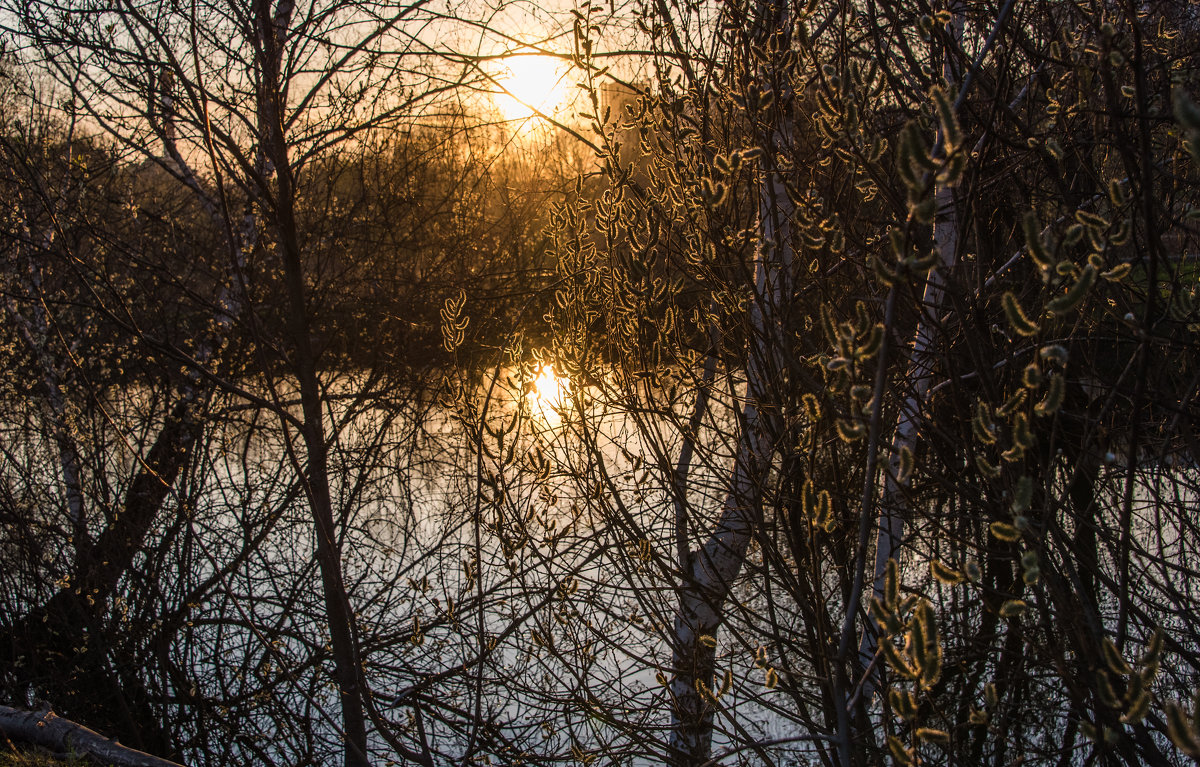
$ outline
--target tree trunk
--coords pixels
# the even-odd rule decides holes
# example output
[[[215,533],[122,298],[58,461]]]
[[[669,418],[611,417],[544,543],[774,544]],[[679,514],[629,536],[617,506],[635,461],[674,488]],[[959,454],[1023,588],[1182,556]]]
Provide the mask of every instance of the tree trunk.
[[[0,735],[11,741],[30,744],[61,753],[85,755],[97,761],[113,767],[183,767],[178,764],[123,745],[75,722],[57,716],[53,711],[29,712],[0,705]]]
[[[724,604],[742,566],[754,532],[762,517],[763,491],[772,460],[772,435],[778,434],[768,388],[778,370],[780,340],[778,312],[791,262],[790,237],[791,206],[776,169],[764,166],[760,202],[760,225],[763,239],[754,263],[755,299],[749,311],[750,338],[748,351],[746,397],[740,416],[740,438],[728,492],[714,530],[699,550],[691,552],[683,566],[673,640],[672,722],[669,742],[675,767],[694,767],[709,761],[716,700],[714,685],[716,633],[724,618]],[[676,476],[677,492],[685,492],[685,480]]]
[[[944,295],[943,273],[956,263],[960,235],[957,207],[950,184],[939,182],[935,190],[934,248],[937,254],[934,266],[927,275],[912,344],[912,351],[904,378],[907,393],[902,402],[891,442],[876,533],[875,559],[872,572],[874,596],[882,599],[888,560],[894,558],[903,538],[905,521],[909,513],[907,496],[910,478],[904,475],[902,464],[905,452],[915,460],[920,426],[934,371]],[[878,644],[874,627],[868,623],[859,644],[859,660],[863,669],[870,668]],[[961,9],[956,7],[948,29],[956,48],[962,36],[965,22]],[[963,149],[950,145],[945,126],[940,126],[935,142],[935,154],[941,151],[943,158],[953,151]],[[860,698],[868,701],[874,694],[879,680],[879,664],[864,680]],[[947,83],[953,83],[955,73],[951,64],[952,46],[947,46],[943,55],[942,76]],[[969,73],[962,84],[952,107],[956,113],[971,83]],[[1006,13],[1002,13],[992,34],[1003,24]],[[981,61],[991,43],[985,45],[977,60]],[[856,605],[849,605],[848,610],[856,610]]]
[[[283,123],[285,104],[282,87],[281,61],[293,10],[291,0],[280,0],[272,13],[269,0],[260,0],[256,17],[262,50],[263,82],[259,105],[259,131],[274,168],[278,186],[273,214],[282,249],[288,325],[292,344],[292,365],[300,391],[302,407],[301,428],[305,463],[296,467],[302,474],[315,528],[316,550],[342,718],[342,734],[345,740],[344,764],[348,767],[368,766],[366,729],[360,661],[350,605],[342,573],[341,554],[333,512],[328,470],[328,456],[316,355],[312,345],[310,319],[295,211],[295,185]]]
[[[175,404],[149,452],[140,461],[124,503],[114,522],[97,537],[86,557],[80,557],[70,582],[42,605],[30,611],[0,635],[0,656],[14,659],[4,683],[15,691],[37,685],[42,677],[61,678],[65,670],[75,670],[70,689],[49,691],[62,694],[58,703],[73,715],[104,727],[113,727],[137,744],[167,754],[173,749],[166,734],[156,725],[146,696],[114,684],[110,668],[110,650],[96,633],[104,627],[108,601],[119,580],[131,567],[177,479],[191,457],[201,429],[192,414],[194,403],[187,398]]]

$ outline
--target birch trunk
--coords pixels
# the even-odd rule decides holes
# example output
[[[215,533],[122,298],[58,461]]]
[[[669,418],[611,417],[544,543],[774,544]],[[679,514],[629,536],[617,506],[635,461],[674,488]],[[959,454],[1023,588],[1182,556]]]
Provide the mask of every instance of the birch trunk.
[[[959,243],[959,223],[952,187],[940,182],[935,190],[934,247],[938,256],[926,279],[917,326],[913,335],[911,354],[903,379],[905,395],[900,406],[888,456],[875,541],[875,557],[872,571],[873,595],[882,599],[888,561],[896,556],[903,539],[905,522],[910,513],[908,494],[911,478],[903,474],[902,457],[905,453],[915,457],[923,413],[935,368],[944,293],[944,272],[955,265]],[[862,667],[875,669],[864,677],[861,698],[868,700],[875,694],[880,667],[871,665],[877,646],[875,627],[868,623],[858,648]],[[949,28],[952,40],[957,44],[961,40],[965,22],[960,9],[955,9]],[[942,76],[947,83],[952,82],[954,73],[950,63],[949,45],[943,61]],[[945,134],[940,129],[935,141],[935,148],[947,150]],[[953,104],[956,111],[971,80],[969,75]],[[990,45],[990,39],[979,56],[985,55]],[[997,23],[997,30],[1004,19],[1003,13]]]
[[[31,317],[21,312],[16,300],[10,293],[5,302],[5,313],[11,325],[16,329],[18,337],[40,369],[45,400],[45,416],[49,421],[57,450],[68,519],[72,533],[72,548],[78,559],[87,558],[91,543],[86,517],[86,505],[83,487],[81,458],[70,428],[68,406],[62,388],[70,383],[72,366],[56,364],[49,347],[52,330],[45,306],[42,281],[42,268],[36,256],[30,255],[26,258],[31,290]],[[53,243],[53,233],[47,233],[43,239],[43,248],[48,249]]]
[[[873,595],[882,598],[887,564],[897,553],[903,538],[905,522],[909,514],[908,492],[911,478],[902,474],[901,455],[905,450],[915,455],[924,408],[929,391],[936,361],[936,348],[940,334],[938,325],[944,294],[944,283],[940,271],[953,266],[958,245],[958,225],[952,190],[944,185],[934,194],[938,213],[934,231],[935,245],[938,252],[938,264],[928,275],[921,303],[921,315],[913,338],[912,351],[904,377],[907,393],[902,402],[888,457],[876,536],[876,545],[873,572]],[[876,646],[875,632],[868,630],[864,632],[860,651],[864,668],[870,665]],[[873,692],[872,674],[862,692],[868,699]]]
[[[673,638],[672,722],[669,742],[676,767],[697,767],[710,759],[714,716],[717,706],[714,687],[716,634],[724,618],[724,604],[745,560],[749,545],[762,516],[763,491],[772,461],[772,435],[777,433],[775,412],[771,409],[770,384],[778,368],[779,345],[778,314],[791,261],[790,240],[791,206],[776,170],[764,168],[760,200],[761,243],[754,262],[755,299],[749,313],[750,334],[745,401],[740,414],[740,436],[729,487],[718,521],[701,548],[689,553],[683,566]],[[677,492],[685,492],[685,478],[677,476]]]

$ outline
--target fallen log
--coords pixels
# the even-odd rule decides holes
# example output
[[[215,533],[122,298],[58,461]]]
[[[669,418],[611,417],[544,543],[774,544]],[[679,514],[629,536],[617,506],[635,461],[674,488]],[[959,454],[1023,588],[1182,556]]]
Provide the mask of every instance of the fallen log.
[[[0,705],[0,735],[14,742],[39,746],[53,751],[84,756],[113,767],[184,767],[179,764],[122,745],[80,724],[58,716],[51,710],[27,711]]]

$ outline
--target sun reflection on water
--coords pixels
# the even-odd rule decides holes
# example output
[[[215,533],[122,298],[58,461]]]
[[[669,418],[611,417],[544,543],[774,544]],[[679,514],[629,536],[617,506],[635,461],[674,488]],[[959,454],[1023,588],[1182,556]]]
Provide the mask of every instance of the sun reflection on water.
[[[567,378],[557,375],[552,365],[548,364],[543,364],[538,371],[532,385],[530,403],[533,410],[546,419],[557,419],[568,404],[570,392],[570,384]]]

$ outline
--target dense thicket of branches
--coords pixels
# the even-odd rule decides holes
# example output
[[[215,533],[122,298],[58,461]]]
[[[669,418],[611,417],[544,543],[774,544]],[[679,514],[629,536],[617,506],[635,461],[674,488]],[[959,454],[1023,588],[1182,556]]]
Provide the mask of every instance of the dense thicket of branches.
[[[37,700],[143,750],[197,764],[529,763],[640,764],[1178,764],[1200,752],[1193,706],[1200,606],[1190,585],[1197,550],[1197,170],[1200,159],[1200,16],[1171,2],[719,2],[576,8],[572,59],[586,102],[568,138],[482,127],[453,92],[485,85],[480,58],[429,47],[450,22],[441,7],[281,2],[76,5],[68,16],[45,4],[0,3],[20,55],[6,64],[0,181],[4,316],[0,413],[0,693],[8,704],[36,708]],[[548,364],[571,381],[559,402],[543,374]],[[563,142],[583,139],[598,155],[586,165]]]
[[[656,51],[657,78],[634,107],[610,118],[609,186],[602,195],[560,211],[557,360],[637,427],[616,440],[649,468],[627,485],[617,457],[582,419],[576,437],[595,446],[584,471],[611,537],[642,546],[647,562],[611,591],[638,595],[666,689],[645,691],[644,705],[674,712],[661,757],[676,764],[708,763],[712,737],[751,761],[785,760],[797,750],[831,762],[1174,762],[1167,701],[1191,696],[1196,602],[1188,596],[1195,504],[1195,164],[1180,140],[1197,82],[1197,18],[1175,4],[968,2],[932,6],[867,1],[853,4],[733,3],[647,8],[642,23]],[[616,145],[633,141],[640,147],[630,161]],[[608,696],[613,711],[628,706],[620,691]]]
[[[487,605],[489,592],[469,590],[457,575],[469,557],[471,517],[446,514],[470,493],[463,457],[434,405],[444,354],[437,316],[445,297],[461,294],[493,311],[537,302],[511,288],[539,284],[544,198],[560,193],[551,158],[505,153],[422,60],[423,50],[400,28],[432,22],[417,6],[369,9],[365,4],[216,3],[190,9],[79,4],[66,16],[38,3],[3,10],[20,52],[6,62],[2,152],[4,284],[3,541],[0,684],[6,701],[25,707],[47,699],[60,712],[145,750],[194,762],[365,763],[372,748],[425,764],[441,753],[495,752],[507,742],[481,714],[504,707],[502,693],[482,701],[480,621],[460,622],[455,604]],[[454,85],[471,77],[450,71]]]

